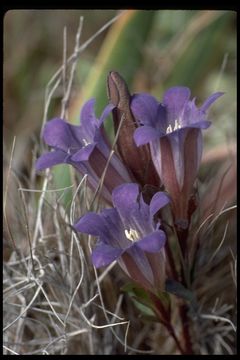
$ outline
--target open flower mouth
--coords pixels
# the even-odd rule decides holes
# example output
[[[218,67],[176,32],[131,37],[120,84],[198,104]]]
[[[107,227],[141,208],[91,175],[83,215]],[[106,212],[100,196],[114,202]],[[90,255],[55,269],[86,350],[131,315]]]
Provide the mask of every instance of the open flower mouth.
[[[125,235],[127,238],[128,239],[133,242],[136,241],[140,240],[139,239],[139,235],[137,231],[131,228],[129,229],[131,230],[125,230]]]
[[[84,137],[82,140],[84,147],[88,146],[87,145],[91,144],[91,142],[86,140]]]
[[[174,128],[170,123],[168,126],[166,130],[166,134],[172,133],[172,132],[176,130],[181,129],[181,127],[180,123],[178,119],[175,119],[174,126]]]

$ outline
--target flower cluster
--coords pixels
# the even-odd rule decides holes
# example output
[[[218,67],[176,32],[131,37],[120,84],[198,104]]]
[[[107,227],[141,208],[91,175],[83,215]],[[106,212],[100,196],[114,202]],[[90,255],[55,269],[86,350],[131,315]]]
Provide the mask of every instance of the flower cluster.
[[[98,120],[94,113],[94,99],[89,100],[82,108],[80,126],[74,126],[59,118],[54,119],[46,123],[43,134],[44,141],[54,150],[44,154],[37,160],[36,167],[38,171],[62,163],[70,164],[81,174],[87,174],[89,186],[96,191],[103,173],[106,170],[100,197],[111,207],[104,209],[100,214],[91,212],[84,215],[75,225],[77,231],[97,236],[97,243],[92,254],[92,261],[96,268],[105,266],[116,260],[127,275],[138,284],[154,293],[164,288],[166,278],[168,257],[165,250],[167,241],[166,231],[161,223],[161,213],[169,202],[174,225],[178,229],[187,229],[191,220],[190,199],[194,192],[194,185],[200,165],[203,144],[202,131],[210,126],[210,122],[207,118],[207,111],[211,105],[222,93],[214,93],[198,108],[195,103],[195,99],[190,100],[190,89],[181,86],[169,88],[163,96],[162,102],[158,102],[153,96],[143,93],[130,95],[125,82],[117,72],[110,72],[107,82],[110,103],[106,107]],[[114,154],[103,126],[105,118],[112,112],[115,131],[118,135]]]

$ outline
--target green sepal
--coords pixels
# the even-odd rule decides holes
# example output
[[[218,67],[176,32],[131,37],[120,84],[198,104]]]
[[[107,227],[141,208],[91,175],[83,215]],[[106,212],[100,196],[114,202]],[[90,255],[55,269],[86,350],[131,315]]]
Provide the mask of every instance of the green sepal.
[[[137,285],[132,283],[128,283],[121,288],[122,291],[127,293],[132,299],[136,307],[144,316],[151,317],[155,317],[151,300],[149,297],[148,292],[144,290],[144,289]]]

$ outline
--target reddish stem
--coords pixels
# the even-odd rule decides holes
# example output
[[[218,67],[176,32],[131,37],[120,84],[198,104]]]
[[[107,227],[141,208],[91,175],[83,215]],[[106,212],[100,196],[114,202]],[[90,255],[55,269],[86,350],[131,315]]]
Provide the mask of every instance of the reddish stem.
[[[176,230],[179,243],[182,253],[184,261],[185,260],[188,258],[188,248],[187,244],[188,232],[188,227],[187,229],[183,229],[176,227]]]
[[[188,304],[180,304],[179,307],[179,313],[181,318],[182,324],[183,337],[185,345],[185,353],[188,354],[194,354],[193,350],[192,345],[191,337],[189,329],[188,308]],[[188,234],[188,229],[184,229],[186,230],[177,231],[178,239],[181,249],[182,249],[183,257],[187,273],[188,273],[189,269],[188,252],[187,242]],[[183,264],[182,263],[181,270],[181,275],[182,279],[181,280],[182,284],[187,288],[188,288],[188,282],[186,278],[186,273],[185,273],[183,268]]]
[[[188,313],[188,306],[185,304],[183,304],[179,306],[179,312],[181,317],[182,323],[183,333],[183,337],[185,345],[185,353],[188,354],[194,354],[192,346],[191,336],[189,330],[189,321],[187,311]]]
[[[169,326],[167,326],[165,325],[169,333],[173,338],[176,344],[182,355],[189,354],[186,352],[185,351],[181,345],[177,337],[173,327],[171,323],[170,322]]]
[[[170,267],[174,280],[178,281],[178,275],[175,264],[171,249],[168,241],[166,241],[165,247],[167,255],[169,261]]]
[[[185,350],[184,349],[181,345],[179,340],[177,337],[174,329],[171,322],[169,311],[167,311],[162,303],[159,298],[156,297],[153,293],[149,292],[149,295],[154,305],[154,310],[160,321],[160,323],[164,325],[174,340],[177,346],[177,347],[181,353],[182,354],[186,354]]]

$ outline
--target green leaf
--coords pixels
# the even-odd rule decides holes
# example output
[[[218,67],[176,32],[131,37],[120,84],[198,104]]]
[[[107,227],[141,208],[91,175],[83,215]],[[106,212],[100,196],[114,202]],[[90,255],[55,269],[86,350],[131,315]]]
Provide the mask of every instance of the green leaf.
[[[140,302],[133,297],[133,301],[136,307],[143,315],[147,317],[156,318],[154,311],[148,306],[147,306],[141,302]]]
[[[133,296],[140,299],[145,299],[143,300],[148,301],[149,299],[148,293],[141,287],[133,283],[128,283],[122,287],[121,290],[127,293],[132,297]]]
[[[127,293],[132,299],[138,310],[140,310],[143,315],[148,316],[155,316],[154,312],[152,309],[153,306],[148,294],[144,289],[137,285],[133,283],[128,283],[121,288],[121,290]]]

